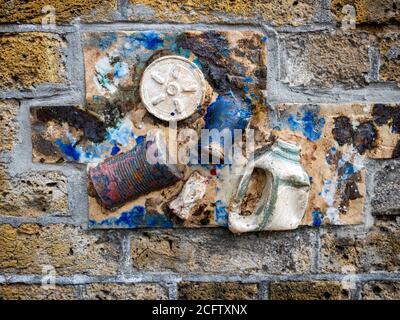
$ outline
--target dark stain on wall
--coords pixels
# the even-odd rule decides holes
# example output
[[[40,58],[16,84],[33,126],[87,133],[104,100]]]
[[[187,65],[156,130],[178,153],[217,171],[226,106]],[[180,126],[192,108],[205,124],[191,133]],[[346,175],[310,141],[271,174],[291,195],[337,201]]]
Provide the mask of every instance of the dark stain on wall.
[[[334,123],[335,127],[332,131],[334,138],[338,143],[341,146],[347,144],[351,144],[353,139],[353,129],[349,118],[344,116],[341,116],[334,119]]]
[[[360,124],[357,127],[353,128],[349,118],[344,116],[341,116],[334,119],[334,124],[335,126],[332,131],[334,138],[341,146],[345,144],[353,144],[360,154],[363,154],[366,150],[370,150],[374,148],[374,143],[377,137],[377,131],[375,125],[372,121],[367,121]]]
[[[48,157],[54,156],[58,156],[62,159],[62,156],[59,151],[59,150],[52,142],[45,139],[43,137],[41,133],[44,129],[40,128],[44,126],[41,124],[34,124],[32,128],[32,145],[33,149],[38,151],[41,154]],[[41,157],[40,162],[45,162],[45,159]]]
[[[374,142],[377,137],[377,132],[374,123],[371,121],[366,121],[355,128],[353,138],[353,144],[356,148],[360,154],[362,154],[367,150],[371,150],[374,146]]]
[[[341,201],[338,207],[341,213],[345,214],[347,212],[350,201],[363,197],[360,193],[357,185],[361,180],[360,172],[356,171],[352,163],[346,162],[344,165],[338,168],[339,183],[339,187],[338,189],[341,195]]]
[[[59,106],[55,107],[47,107],[35,108],[31,111],[38,121],[43,123],[45,122],[54,121],[60,124],[67,123],[71,126],[75,128],[83,131],[84,137],[93,142],[97,143],[103,141],[105,137],[106,131],[106,126],[104,122],[100,119],[94,115],[84,110],[77,107],[71,106]]]
[[[383,126],[381,125],[387,124],[391,125],[393,133],[398,133],[400,128],[400,107],[396,106],[396,107],[387,106],[383,104],[375,104],[372,112],[373,118],[375,122],[378,126]]]
[[[261,40],[256,35],[249,39],[243,39],[238,42],[238,47],[232,48],[228,41],[222,33],[214,31],[210,31],[199,34],[195,33],[183,33],[178,37],[176,42],[179,48],[190,50],[196,56],[208,81],[219,94],[223,95],[231,91],[243,95],[244,81],[244,75],[248,72],[248,68],[245,63],[240,63],[231,58],[234,56],[246,58],[249,62],[253,63],[262,64],[262,52],[260,46]],[[265,88],[266,74],[266,67],[258,67],[251,76],[256,78],[255,83],[259,89]]]
[[[202,69],[207,79],[214,88],[222,95],[232,89],[232,85],[228,77],[234,70],[229,58],[229,43],[225,37],[220,33],[213,31],[212,31],[199,34],[183,33],[177,38],[177,45],[184,49],[188,49],[196,55],[202,67]]]

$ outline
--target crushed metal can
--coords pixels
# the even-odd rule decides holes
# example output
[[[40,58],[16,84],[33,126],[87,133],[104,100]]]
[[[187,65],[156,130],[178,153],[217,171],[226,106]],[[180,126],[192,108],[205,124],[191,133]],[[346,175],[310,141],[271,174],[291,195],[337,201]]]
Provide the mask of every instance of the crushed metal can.
[[[168,164],[168,152],[163,134],[159,131],[149,132],[145,138],[128,152],[117,155],[108,159],[94,167],[89,169],[88,176],[88,191],[90,195],[96,198],[100,205],[109,210],[115,209],[143,195],[172,185],[183,178],[184,173],[180,166],[173,164]]]

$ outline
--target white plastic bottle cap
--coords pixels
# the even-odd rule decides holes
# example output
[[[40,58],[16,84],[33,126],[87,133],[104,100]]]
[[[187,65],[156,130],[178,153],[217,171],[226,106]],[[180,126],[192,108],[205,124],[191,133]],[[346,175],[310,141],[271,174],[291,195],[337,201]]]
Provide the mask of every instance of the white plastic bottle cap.
[[[204,77],[201,71],[196,64],[185,58],[178,56],[164,56],[152,62],[145,70],[142,76],[140,88],[140,95],[143,103],[149,112],[158,118],[167,121],[178,121],[187,118],[193,114],[201,104],[203,100],[205,89]]]

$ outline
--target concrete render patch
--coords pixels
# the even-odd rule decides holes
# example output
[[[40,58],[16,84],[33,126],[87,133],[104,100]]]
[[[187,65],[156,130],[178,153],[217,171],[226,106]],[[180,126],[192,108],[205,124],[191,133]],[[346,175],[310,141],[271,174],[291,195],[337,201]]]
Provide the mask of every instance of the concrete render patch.
[[[93,109],[99,108],[100,112],[99,116],[89,110],[89,114],[84,108],[76,107],[50,107],[36,108],[32,109],[34,134],[33,139],[33,150],[35,159],[40,161],[51,162],[64,157],[71,160],[75,157],[78,157],[80,152],[79,149],[72,149],[64,142],[69,139],[68,135],[61,131],[54,131],[52,128],[56,127],[64,122],[82,132],[84,138],[95,141],[100,140],[105,131],[107,126],[102,118],[106,113],[102,117],[101,112],[108,112],[104,108],[104,103],[93,100],[94,96],[89,89],[88,98],[90,108]],[[303,223],[317,226],[321,223],[343,224],[352,223],[360,223],[363,221],[361,213],[364,202],[363,199],[363,186],[357,186],[358,180],[362,181],[363,177],[358,177],[351,185],[346,182],[343,186],[338,189],[337,201],[353,201],[359,204],[347,206],[344,202],[342,204],[338,203],[337,205],[330,204],[331,200],[322,198],[329,195],[322,195],[324,190],[329,193],[328,187],[323,182],[323,186],[316,187],[315,192],[316,196],[321,198],[321,203],[315,204],[312,208],[310,207],[305,218],[303,219]],[[383,128],[386,133],[380,134],[378,140],[374,144],[375,151],[384,153],[372,155],[374,157],[392,157],[397,142],[396,139],[396,134],[392,134],[388,132],[393,124],[389,118],[387,130]],[[115,41],[119,41],[117,36],[112,33],[107,33],[105,37],[101,40],[105,43],[101,44],[97,34],[92,37],[89,33],[87,42],[88,44],[88,48],[93,48],[93,41],[97,42],[101,52],[103,44],[105,47],[106,52],[113,52],[113,49],[106,49],[109,45],[113,48],[112,43]],[[128,130],[136,125],[140,124],[140,120],[144,113],[137,112],[139,113],[131,116],[130,121],[124,121],[116,133],[123,134],[124,130]],[[82,124],[80,124],[69,116],[68,113],[72,114],[77,113],[81,114],[81,116],[91,120]],[[106,100],[113,96],[106,91],[108,90],[113,90],[113,84],[107,88],[107,84],[105,82],[105,87],[101,90],[105,90],[103,93]],[[135,36],[140,37],[134,41],[145,41],[146,37],[150,37],[150,33],[140,33]],[[61,134],[55,138],[51,137],[50,142],[46,136],[46,130],[53,133],[57,132],[61,132]],[[102,220],[102,227],[107,228],[114,224],[109,220],[100,219],[99,215],[98,219]],[[153,45],[157,46],[161,44],[161,39],[157,37],[157,33],[154,33]],[[114,149],[122,152],[121,145],[110,145],[109,147],[111,154]],[[261,135],[261,139],[268,139],[268,130],[264,131],[260,130]],[[124,74],[124,64],[120,63],[119,69],[118,74]],[[321,173],[317,169],[315,177],[311,174],[315,181],[320,181],[318,177]],[[92,201],[90,207],[93,213],[93,208],[97,206],[96,210],[100,210],[96,203]],[[266,125],[261,122],[256,123],[252,125],[256,127],[262,127]],[[122,213],[117,219],[117,214],[113,213],[113,217],[115,217],[119,222],[123,217]],[[342,214],[346,212],[359,212],[355,216],[351,213],[347,216]],[[354,189],[353,195],[345,195],[345,193],[352,189]],[[148,209],[155,210],[156,208],[151,207],[150,201],[147,201]],[[46,122],[47,127],[44,132],[43,130],[42,122]],[[130,85],[129,83],[125,84],[123,81],[120,85],[118,79],[118,86]],[[98,129],[95,130],[90,130],[91,123]],[[92,79],[89,75],[86,80],[90,84]],[[260,111],[258,117],[262,120],[262,111]],[[59,145],[55,145],[51,140],[55,141],[59,141]],[[130,227],[130,223],[120,226],[125,227]],[[88,132],[93,132],[95,135],[88,136]],[[133,36],[133,34],[126,33],[125,36]],[[385,146],[381,151],[379,145],[383,145]],[[311,137],[304,136],[309,142]],[[349,110],[343,114],[354,112]],[[45,150],[44,148],[47,144],[49,148]],[[66,157],[65,153],[66,151],[70,152]],[[339,200],[344,197],[350,199]],[[339,217],[343,215],[343,222]],[[265,115],[263,121],[267,122]],[[36,128],[40,128],[41,132],[36,130]],[[42,156],[44,151],[47,156]],[[326,128],[327,132],[329,132],[330,128]],[[321,161],[325,162],[325,160],[321,157]],[[87,68],[91,68],[89,63]],[[38,117],[38,112],[42,113]],[[145,37],[141,40],[140,36]],[[122,33],[119,37],[123,37]],[[117,37],[113,40],[113,36]],[[365,107],[369,109],[373,107]],[[38,150],[40,146],[42,150]],[[328,153],[328,150],[323,151]],[[126,48],[123,50],[130,50]],[[314,142],[317,144],[321,142]],[[167,227],[167,220],[165,223]],[[387,108],[391,108],[389,105]],[[126,149],[129,149],[129,145]],[[345,105],[343,108],[346,109]]]
[[[253,105],[259,104],[262,94],[261,90],[265,85],[265,38],[261,33],[250,31],[193,31],[170,33],[165,33],[154,31],[137,32],[83,33],[86,68],[86,90],[87,101],[86,108],[64,106],[35,108],[31,109],[33,133],[33,152],[35,161],[46,162],[71,161],[96,163],[105,158],[123,153],[139,143],[145,133],[152,128],[163,128],[164,124],[145,112],[139,102],[138,92],[140,76],[145,66],[163,52],[175,52],[184,57],[186,56],[203,70],[207,82],[205,102],[201,109],[189,119],[181,122],[179,128],[186,127],[198,130],[205,125],[202,117],[205,113],[205,107],[216,99],[216,104],[232,104],[233,98],[217,98],[232,91],[241,99],[247,96]],[[102,209],[90,198],[91,226],[104,227],[112,226],[117,228],[135,227],[128,220],[128,224],[118,224],[114,221],[125,219],[127,209],[109,213],[106,222],[99,213]],[[159,196],[157,192],[150,197],[142,198],[128,206],[128,211],[142,210],[141,207],[148,206],[147,210],[160,211],[165,202],[154,199]],[[233,74],[227,79],[221,72],[221,66],[209,58],[210,49],[213,58],[227,65],[222,68]],[[219,223],[215,218],[203,216],[191,223],[195,225],[201,220],[210,220],[209,224],[225,223],[223,218]],[[164,192],[164,197],[169,200],[177,191],[172,190]],[[78,141],[82,131],[83,139],[79,145],[74,146],[71,140]],[[65,122],[70,128],[69,133],[62,129]],[[227,53],[233,58],[230,62],[224,58]],[[165,221],[164,226],[170,225],[167,219],[162,219],[160,214],[160,221]],[[151,203],[157,203],[156,207],[152,208]],[[97,62],[93,65],[91,61],[95,58]],[[111,104],[118,107],[109,109]],[[196,40],[202,45],[196,46]],[[107,71],[110,67],[114,72]],[[86,122],[78,119],[85,118]]]
[[[280,80],[291,87],[309,88],[318,89],[331,88],[337,85],[342,85],[345,89],[361,88],[367,85],[368,75],[370,71],[369,50],[371,43],[370,35],[366,32],[358,31],[347,32],[339,30],[334,32],[321,32],[309,33],[287,34],[281,36],[282,43],[281,60],[281,71]]]
[[[391,161],[389,162],[385,162],[380,165],[374,175],[374,197],[371,202],[373,214],[376,215],[397,215],[399,212],[399,204],[400,202],[398,198],[399,196],[399,181],[398,177],[399,169],[399,161]]]

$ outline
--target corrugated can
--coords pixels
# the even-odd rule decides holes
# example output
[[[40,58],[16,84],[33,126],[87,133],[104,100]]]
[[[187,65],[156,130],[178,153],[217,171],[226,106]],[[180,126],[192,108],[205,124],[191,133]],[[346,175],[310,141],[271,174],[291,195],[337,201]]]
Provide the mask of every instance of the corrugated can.
[[[183,173],[177,165],[167,163],[168,156],[165,141],[161,132],[156,131],[148,134],[145,139],[129,151],[108,159],[95,167],[90,169],[88,174],[89,182],[89,194],[94,195],[102,206],[107,209],[114,209],[119,207],[125,203],[145,194],[164,188],[173,184],[182,179]]]

